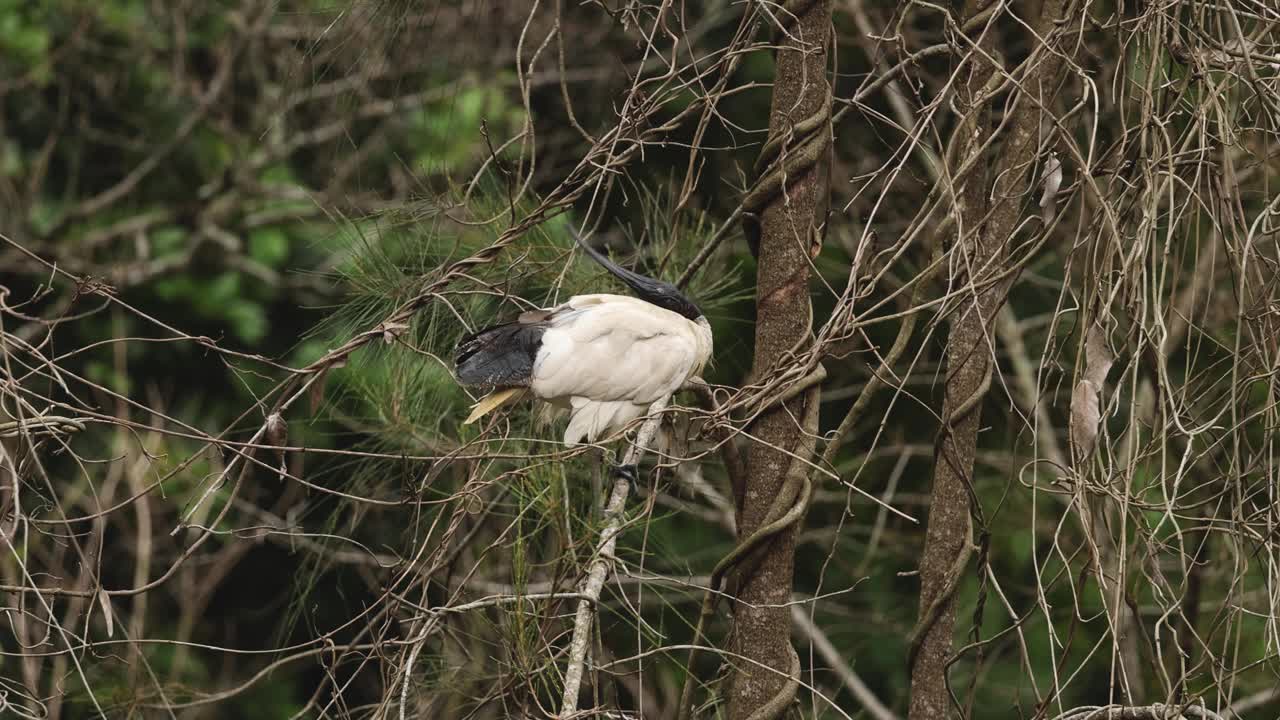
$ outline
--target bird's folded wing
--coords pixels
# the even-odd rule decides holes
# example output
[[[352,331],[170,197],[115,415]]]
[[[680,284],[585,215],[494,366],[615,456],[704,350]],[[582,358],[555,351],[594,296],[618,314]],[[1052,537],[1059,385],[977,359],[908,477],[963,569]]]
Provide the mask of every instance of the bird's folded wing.
[[[585,307],[562,322],[555,322],[544,334],[535,363],[531,388],[541,397],[582,397],[597,401],[627,401],[638,404],[647,404],[669,395],[681,386],[693,370],[698,346],[689,329],[691,324],[677,315],[660,310],[655,313],[645,309],[652,306],[612,303]]]

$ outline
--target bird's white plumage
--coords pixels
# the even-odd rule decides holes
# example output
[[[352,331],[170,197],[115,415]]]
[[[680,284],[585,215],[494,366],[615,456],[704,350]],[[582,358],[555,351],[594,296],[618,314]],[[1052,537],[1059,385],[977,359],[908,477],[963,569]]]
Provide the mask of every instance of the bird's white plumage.
[[[701,372],[710,356],[712,341],[710,328],[703,317],[696,321],[636,298],[606,294],[576,296],[550,311],[534,365],[529,389],[541,399],[569,408],[571,417],[564,439],[567,444],[576,444],[585,438],[592,443],[644,415],[653,403],[672,394],[691,378]]]

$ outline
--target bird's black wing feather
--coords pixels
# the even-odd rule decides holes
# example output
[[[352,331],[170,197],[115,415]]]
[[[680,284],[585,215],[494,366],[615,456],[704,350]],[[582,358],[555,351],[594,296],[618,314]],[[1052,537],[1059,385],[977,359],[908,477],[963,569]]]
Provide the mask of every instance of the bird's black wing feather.
[[[455,364],[458,380],[465,385],[493,387],[527,387],[531,381],[534,362],[541,344],[543,334],[550,325],[543,316],[535,319],[523,317],[519,320],[486,328],[464,338],[457,345]]]

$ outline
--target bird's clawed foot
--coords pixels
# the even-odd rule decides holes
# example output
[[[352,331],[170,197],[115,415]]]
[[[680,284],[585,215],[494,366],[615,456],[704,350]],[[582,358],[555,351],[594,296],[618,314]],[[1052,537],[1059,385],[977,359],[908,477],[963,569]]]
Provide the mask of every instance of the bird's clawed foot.
[[[615,478],[622,478],[627,480],[633,491],[638,490],[638,468],[636,464],[612,464],[612,473]]]

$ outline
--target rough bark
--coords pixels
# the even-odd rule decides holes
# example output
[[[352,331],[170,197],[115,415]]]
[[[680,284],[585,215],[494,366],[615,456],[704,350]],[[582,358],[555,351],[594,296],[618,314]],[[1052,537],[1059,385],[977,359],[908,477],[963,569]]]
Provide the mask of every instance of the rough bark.
[[[777,45],[775,80],[769,125],[769,139],[761,153],[760,180],[745,202],[748,236],[758,238],[757,317],[752,377],[763,377],[811,334],[811,320],[808,287],[811,254],[819,249],[829,201],[830,95],[826,64],[831,11],[829,0],[791,0],[776,16],[784,25],[774,33]],[[792,590],[797,522],[771,540],[740,577],[732,634],[734,650],[749,659],[736,662],[728,693],[728,718],[758,717],[761,710],[772,716],[779,707],[769,704],[785,694],[796,657],[790,643],[790,612],[787,606]],[[816,388],[766,413],[752,426],[752,434],[761,440],[749,448],[738,532],[744,539],[768,520],[769,508],[784,485],[792,460],[780,447],[809,456],[814,443],[805,441],[800,425],[806,402],[818,403]]]
[[[920,618],[912,637],[909,657],[911,680],[908,720],[936,720],[947,717],[950,703],[945,670],[952,646],[956,612],[954,592],[972,550],[970,493],[982,401],[991,382],[993,340],[990,336],[995,316],[1006,296],[1011,280],[989,282],[1007,269],[1007,243],[1026,208],[1031,180],[1028,171],[1034,165],[1043,104],[1048,103],[1061,69],[1060,56],[1042,51],[1030,61],[1038,63],[1023,79],[1022,87],[1037,97],[1022,97],[1014,110],[997,158],[988,167],[982,162],[960,180],[956,190],[957,242],[950,268],[949,288],[968,288],[951,315],[946,351],[947,371],[942,426],[937,439],[928,524],[920,567],[921,593]],[[957,105],[963,114],[949,159],[954,173],[982,148],[992,129],[986,89],[994,76],[991,66],[974,55],[958,88]],[[1062,12],[1062,0],[1045,0],[1033,25],[1040,37],[1045,38]],[[966,22],[988,9],[987,0],[966,0],[964,11]],[[989,31],[982,45],[990,57],[995,31]]]

